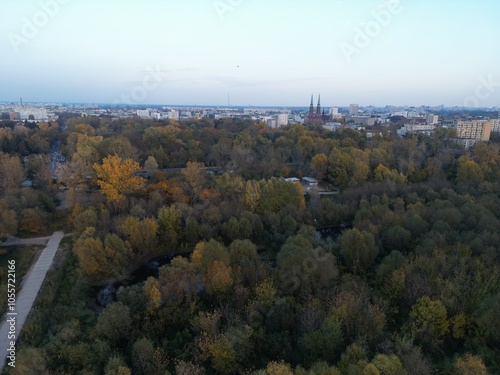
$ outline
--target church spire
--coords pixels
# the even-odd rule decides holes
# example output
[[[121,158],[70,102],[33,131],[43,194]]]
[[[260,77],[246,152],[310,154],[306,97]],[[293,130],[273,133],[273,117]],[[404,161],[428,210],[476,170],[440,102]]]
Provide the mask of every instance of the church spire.
[[[320,97],[320,93],[318,96],[318,102],[317,107],[316,114],[319,115],[321,114],[321,110]]]

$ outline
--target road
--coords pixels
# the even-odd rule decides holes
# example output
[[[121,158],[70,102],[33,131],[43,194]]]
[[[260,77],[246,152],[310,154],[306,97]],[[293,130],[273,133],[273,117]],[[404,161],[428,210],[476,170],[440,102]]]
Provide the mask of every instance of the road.
[[[21,332],[23,325],[27,318],[43,282],[47,272],[52,264],[55,255],[59,246],[60,242],[64,236],[64,232],[55,232],[49,237],[47,245],[34,265],[25,277],[21,288],[16,283],[16,292],[15,311],[9,311],[4,317],[0,326],[0,373],[2,372],[8,352],[11,340],[8,337],[10,325],[7,319],[15,318],[15,340],[17,340]],[[23,242],[30,239],[22,239]]]

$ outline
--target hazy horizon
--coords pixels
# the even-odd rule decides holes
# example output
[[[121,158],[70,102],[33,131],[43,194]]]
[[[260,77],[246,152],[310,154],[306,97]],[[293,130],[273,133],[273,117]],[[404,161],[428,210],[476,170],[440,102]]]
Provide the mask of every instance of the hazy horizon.
[[[111,0],[105,3],[91,0],[84,3],[73,0],[22,0],[14,3],[3,3],[0,8],[8,16],[1,25],[0,53],[3,57],[1,70],[0,101],[15,102],[20,96],[28,102],[108,103],[112,104],[228,106],[236,106],[307,107],[313,92],[316,106],[318,92],[324,107],[344,107],[354,102],[364,106],[457,106],[498,107],[500,102],[500,50],[494,47],[500,28],[496,18],[500,4],[485,0],[475,2],[443,0],[438,4],[429,0],[374,1],[370,0],[324,2],[319,0],[304,1],[221,0],[122,2]]]

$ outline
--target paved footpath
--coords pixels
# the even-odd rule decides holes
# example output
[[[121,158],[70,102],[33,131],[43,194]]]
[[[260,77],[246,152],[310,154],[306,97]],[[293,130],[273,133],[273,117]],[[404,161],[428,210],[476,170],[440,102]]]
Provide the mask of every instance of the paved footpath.
[[[28,273],[24,279],[21,291],[16,279],[16,298],[15,311],[9,311],[4,317],[0,326],[0,373],[2,372],[10,345],[11,340],[8,338],[10,326],[10,323],[6,320],[14,318],[15,324],[15,340],[19,337],[22,328],[31,309],[48,270],[52,263],[60,242],[64,236],[64,232],[54,232],[48,241],[46,248],[42,252],[33,268]],[[4,298],[7,296],[1,296],[0,298]]]

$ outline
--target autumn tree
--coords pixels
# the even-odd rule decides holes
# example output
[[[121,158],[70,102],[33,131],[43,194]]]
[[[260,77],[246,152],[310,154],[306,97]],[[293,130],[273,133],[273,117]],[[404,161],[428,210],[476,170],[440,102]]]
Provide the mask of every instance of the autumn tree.
[[[158,214],[158,234],[161,241],[166,245],[173,248],[176,246],[180,235],[182,215],[182,213],[179,209],[174,206],[166,207],[168,206],[164,206],[159,209]]]
[[[328,171],[328,158],[325,154],[321,153],[314,156],[311,161],[311,168],[314,172],[315,177],[319,180],[323,180],[326,176]]]
[[[205,173],[204,165],[201,163],[192,162],[188,162],[186,168],[181,172],[185,179],[189,187],[190,191],[190,197],[192,202],[197,201],[199,197],[204,185],[206,180]]]
[[[242,198],[242,202],[246,209],[251,212],[255,212],[260,202],[260,196],[261,198],[260,189],[260,184],[257,182],[248,180],[245,185],[244,194]]]
[[[150,177],[153,177],[156,172],[158,168],[158,164],[156,160],[153,156],[149,156],[147,160],[146,160],[144,164],[144,168],[147,172]]]
[[[212,294],[224,292],[228,291],[233,284],[232,271],[230,264],[230,258],[229,253],[223,245],[213,239],[208,242],[201,242],[197,244],[191,256],[191,260],[195,267],[202,272],[203,281],[206,288],[207,293]]]
[[[457,375],[489,375],[485,365],[483,361],[480,356],[475,356],[467,352],[466,354],[459,358],[455,360],[453,369],[454,371],[453,373]]]
[[[90,277],[99,278],[109,274],[109,265],[106,258],[102,241],[98,238],[95,238],[95,228],[89,226],[82,234],[75,243],[74,249],[84,274]]]
[[[102,190],[103,194],[107,196],[108,200],[112,201],[117,201],[123,199],[126,195],[143,188],[145,182],[143,178],[134,175],[134,173],[140,169],[140,165],[131,159],[123,159],[115,155],[106,157],[100,165],[96,163],[94,166],[98,179],[98,183]]]
[[[144,293],[146,296],[147,304],[147,308],[149,312],[154,312],[160,307],[161,303],[161,297],[160,288],[157,278],[149,277],[144,284],[143,289]]]
[[[484,176],[483,171],[479,165],[475,161],[471,160],[466,157],[460,157],[457,174],[457,182],[468,184],[475,186],[479,185],[484,180]]]
[[[153,218],[146,218],[142,220],[132,216],[128,216],[123,222],[119,229],[123,232],[130,243],[135,254],[140,256],[151,255],[155,255],[158,251],[158,222]]]
[[[7,202],[3,199],[0,199],[0,237],[10,234],[10,235],[14,235],[17,231],[18,222],[17,221],[17,216],[15,210],[9,209]]]
[[[11,156],[4,154],[0,151],[0,189],[4,191],[8,191],[14,189],[19,188],[24,179],[24,170],[20,161],[19,157],[15,156]]]

